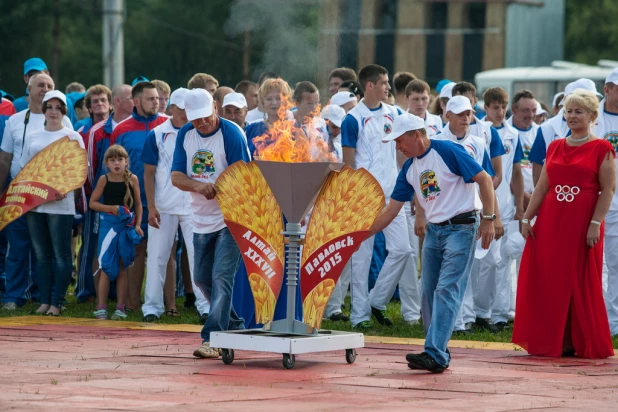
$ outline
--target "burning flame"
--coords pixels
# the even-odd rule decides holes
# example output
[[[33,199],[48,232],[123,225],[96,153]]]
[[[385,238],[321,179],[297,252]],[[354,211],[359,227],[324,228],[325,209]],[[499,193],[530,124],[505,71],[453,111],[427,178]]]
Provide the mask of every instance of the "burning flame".
[[[328,143],[323,138],[317,128],[321,119],[319,105],[310,116],[305,118],[303,125],[297,126],[295,120],[288,118],[288,112],[292,105],[287,97],[280,95],[281,105],[278,110],[278,118],[263,135],[254,138],[253,142],[256,148],[256,158],[262,160],[297,163],[295,162],[312,162],[337,161]]]

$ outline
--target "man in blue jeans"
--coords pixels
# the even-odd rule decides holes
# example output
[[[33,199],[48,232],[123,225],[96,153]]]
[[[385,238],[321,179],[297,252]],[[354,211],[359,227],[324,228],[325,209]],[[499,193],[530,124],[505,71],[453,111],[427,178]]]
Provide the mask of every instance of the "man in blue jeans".
[[[482,238],[482,247],[487,249],[494,236],[494,192],[492,179],[466,150],[463,146],[448,140],[429,140],[423,119],[408,113],[395,117],[392,132],[383,138],[383,142],[395,140],[397,148],[408,158],[399,174],[389,204],[376,219],[370,230],[370,235],[379,232],[395,218],[405,202],[412,201],[415,193],[428,221],[422,254],[422,316],[426,335],[425,351],[420,354],[408,354],[406,358],[411,369],[441,373],[449,366],[450,354],[447,348],[462,301],[470,273],[468,269],[474,256],[475,239]],[[481,225],[479,226],[478,210],[482,208]],[[480,195],[479,199],[474,182],[478,184]]]
[[[234,123],[218,117],[214,108],[212,96],[204,89],[197,88],[187,92],[184,100],[186,116],[190,123],[184,126],[178,133],[172,167],[172,183],[181,190],[191,192],[191,203],[193,214],[194,269],[195,285],[200,288],[211,305],[209,316],[201,332],[202,346],[194,351],[194,356],[201,358],[217,358],[220,350],[210,347],[210,332],[244,329],[244,320],[237,315],[232,306],[232,294],[235,274],[240,263],[241,256],[237,245],[225,223],[217,201],[215,185],[216,179],[227,167],[240,160],[250,162],[248,147],[242,129]]]

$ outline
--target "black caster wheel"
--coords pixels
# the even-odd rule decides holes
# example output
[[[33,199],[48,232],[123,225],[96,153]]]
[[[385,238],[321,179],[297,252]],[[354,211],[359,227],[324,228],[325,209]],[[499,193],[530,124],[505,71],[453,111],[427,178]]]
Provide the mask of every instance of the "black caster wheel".
[[[293,354],[289,354],[285,353],[287,354],[283,354],[283,365],[285,369],[290,369],[294,368],[295,364],[295,355]]]
[[[351,364],[355,362],[357,354],[356,351],[356,349],[346,349],[346,359],[347,363]]]
[[[234,350],[232,349],[222,349],[222,360],[224,364],[229,365],[233,363],[234,359]]]

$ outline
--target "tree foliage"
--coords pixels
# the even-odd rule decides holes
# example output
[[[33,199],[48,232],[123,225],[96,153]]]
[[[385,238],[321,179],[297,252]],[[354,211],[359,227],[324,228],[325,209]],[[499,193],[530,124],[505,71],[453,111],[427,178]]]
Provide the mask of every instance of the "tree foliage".
[[[567,0],[566,5],[565,40],[565,56],[566,60],[590,64],[596,64],[598,60],[603,59],[618,60],[618,0]]]

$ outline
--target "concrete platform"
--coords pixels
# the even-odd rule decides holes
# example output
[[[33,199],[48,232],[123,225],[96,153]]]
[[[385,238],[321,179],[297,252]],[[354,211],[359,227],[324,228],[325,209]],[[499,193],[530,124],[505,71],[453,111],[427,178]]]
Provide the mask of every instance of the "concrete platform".
[[[503,411],[527,409],[614,411],[618,409],[618,360],[547,359],[528,356],[514,345],[477,342],[453,341],[450,346],[453,357],[450,369],[438,375],[409,370],[404,357],[406,352],[422,352],[422,340],[365,337],[366,347],[359,350],[356,363],[348,366],[341,352],[297,355],[295,369],[283,370],[280,355],[237,351],[233,365],[224,365],[220,360],[201,360],[193,358],[192,352],[200,343],[198,325],[160,325],[81,319],[34,317],[0,318],[0,410],[62,410],[159,410],[173,408],[177,411],[234,410],[262,411],[377,410],[412,410]]]

